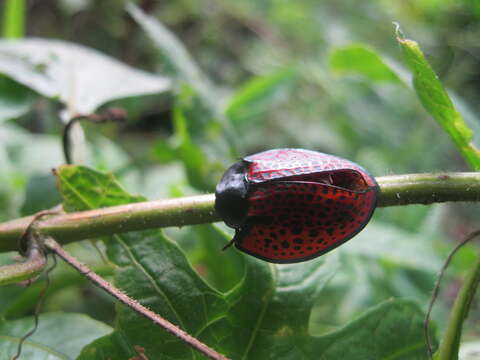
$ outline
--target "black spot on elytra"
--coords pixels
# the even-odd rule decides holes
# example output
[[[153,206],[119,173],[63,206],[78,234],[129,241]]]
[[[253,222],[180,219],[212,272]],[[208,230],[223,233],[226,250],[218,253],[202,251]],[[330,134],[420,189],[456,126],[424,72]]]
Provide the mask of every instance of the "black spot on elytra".
[[[326,204],[332,204],[333,202],[334,201],[330,198],[326,199],[325,203],[326,201]]]
[[[281,244],[283,248],[287,249],[288,247],[289,249],[290,243],[286,240],[284,240]]]
[[[277,234],[275,232],[271,232],[270,235],[272,238],[277,239]]]
[[[293,241],[294,243],[299,244],[303,244],[304,240],[300,238],[294,238]]]
[[[329,190],[327,187],[323,187],[322,192],[324,194],[328,194]]]
[[[299,246],[294,246],[294,250],[299,250],[302,248]]]
[[[313,229],[311,231],[310,229],[309,235],[310,237],[314,237],[318,236],[319,232],[317,231],[319,230]]]
[[[326,231],[328,234],[328,235],[332,236],[334,232],[334,229],[332,228],[327,228]]]
[[[295,235],[297,235],[301,233],[302,233],[303,229],[299,226],[295,226],[291,229],[291,233]]]
[[[264,246],[267,248],[269,248],[271,243],[272,243],[272,240],[268,238],[267,238],[265,239],[264,240]]]
[[[271,247],[275,250],[278,250],[278,245],[274,245]]]
[[[321,243],[324,242],[324,238],[319,238],[317,241],[317,243]]]

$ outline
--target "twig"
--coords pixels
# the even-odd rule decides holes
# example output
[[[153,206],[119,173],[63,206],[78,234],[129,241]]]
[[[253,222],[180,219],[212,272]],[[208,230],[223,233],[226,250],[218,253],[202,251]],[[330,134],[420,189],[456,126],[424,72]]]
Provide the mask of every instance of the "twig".
[[[145,317],[171,334],[175,336],[206,356],[211,359],[220,360],[229,360],[227,358],[201,342],[176,326],[131,298],[95,273],[86,266],[82,264],[68,253],[51,237],[45,237],[44,241],[44,245],[75,269],[98,286],[135,311]]]
[[[10,265],[0,266],[0,285],[5,285],[20,282],[31,279],[39,275],[43,270],[47,262],[45,255],[37,244],[32,244],[26,253],[26,259],[22,262]]]
[[[71,118],[65,126],[63,130],[62,141],[62,145],[66,164],[72,164],[71,154],[72,148],[71,143],[71,139],[70,134],[74,124],[83,120],[87,120],[96,123],[111,122],[115,121],[116,122],[123,121],[127,118],[127,114],[125,110],[118,108],[110,108],[99,114],[81,115],[77,115]]]
[[[42,210],[32,216],[30,223],[26,227],[24,231],[20,237],[18,243],[18,250],[23,257],[31,247],[39,244],[36,244],[36,240],[32,233],[33,228],[41,218],[50,215],[55,215],[61,212],[58,210]]]
[[[454,333],[451,337],[452,337],[451,341],[447,341],[450,346],[454,339],[452,338],[457,338],[461,332],[458,330],[458,326],[462,327],[463,321],[467,314],[476,289],[478,285],[479,275],[480,263],[477,259],[477,263],[472,269],[473,272],[470,272],[456,300],[451,313],[451,318],[447,329],[453,329]],[[469,235],[459,243],[455,247],[449,254],[446,260],[441,268],[437,277],[432,295],[424,321],[424,335],[426,340],[428,355],[431,360],[433,355],[429,332],[430,315],[434,304],[438,296],[441,281],[442,281],[444,274],[456,252],[467,243],[479,235],[480,235],[480,230],[477,230]],[[449,330],[447,330],[445,338],[448,337]],[[443,342],[447,340],[445,339],[441,341]]]
[[[215,222],[220,220],[214,209],[215,198],[213,194],[188,197],[135,203],[126,205],[110,207],[74,213],[64,214],[41,221],[36,225],[36,229],[40,232],[62,240],[63,244],[74,241],[125,232],[165,227],[177,227]],[[414,204],[427,204],[451,201],[480,201],[480,172],[464,173],[413,174],[379,177],[377,178],[381,191],[378,203],[379,207]],[[0,224],[0,252],[14,250],[18,247],[16,242],[33,218],[27,217]]]

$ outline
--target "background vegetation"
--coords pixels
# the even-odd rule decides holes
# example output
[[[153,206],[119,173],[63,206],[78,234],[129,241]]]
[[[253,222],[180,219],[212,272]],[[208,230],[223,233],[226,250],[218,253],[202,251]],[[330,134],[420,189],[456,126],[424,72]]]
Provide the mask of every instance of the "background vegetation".
[[[468,167],[448,136],[430,116],[410,86],[410,73],[396,38],[392,21],[400,22],[406,37],[417,40],[471,130],[480,135],[478,113],[480,62],[480,4],[475,0],[368,1],[264,0],[138,1],[138,8],[118,0],[6,1],[3,10],[3,38],[35,37],[40,39],[16,42],[0,41],[0,221],[6,221],[60,204],[66,191],[59,192],[50,170],[64,163],[60,137],[64,122],[78,113],[88,114],[114,106],[124,108],[129,113],[127,122],[101,125],[82,122],[83,131],[76,129],[74,161],[113,174],[129,193],[153,199],[212,192],[224,169],[243,155],[274,147],[300,147],[339,155],[359,163],[376,176],[417,172],[468,171]],[[157,232],[139,233],[122,240],[127,246],[121,250],[118,242],[96,243],[118,267],[104,261],[89,241],[68,245],[68,249],[99,272],[113,278],[135,296],[135,286],[126,280],[139,268],[125,263],[125,249],[138,251],[139,258],[147,255],[134,245],[137,240],[147,249],[161,253],[147,267],[172,292],[165,297],[180,302],[185,309],[163,315],[182,324],[213,346],[235,358],[266,359],[264,351],[279,359],[312,358],[328,348],[324,358],[371,359],[373,354],[399,359],[427,358],[421,340],[421,318],[428,301],[437,271],[454,243],[476,228],[478,212],[476,205],[443,205],[395,207],[377,210],[370,225],[354,239],[332,253],[308,263],[271,268],[240,255],[234,249],[219,251],[233,232],[221,224],[168,229],[164,233],[181,246],[182,253],[177,248]],[[65,358],[75,359],[85,345],[115,329],[114,335],[106,336],[82,352],[81,359],[102,358],[97,349],[119,349],[118,359],[136,355],[133,345],[143,341],[161,341],[151,353],[178,358],[193,358],[193,354],[163,333],[159,339],[134,339],[135,326],[150,334],[156,332],[118,306],[116,313],[112,300],[61,263],[53,273],[40,325],[58,327],[64,322],[79,324],[79,343],[64,350],[47,343]],[[42,285],[40,281],[26,289],[12,284],[0,290],[0,349],[14,349],[1,335],[22,336],[31,326],[31,318]],[[453,262],[433,316],[439,336],[466,270],[474,263],[476,251],[473,247],[463,249]],[[467,322],[463,340],[477,350],[479,312],[475,305]],[[201,299],[210,304],[207,319],[191,319],[187,309]],[[255,338],[236,343],[233,333],[254,327]],[[161,278],[162,268],[184,270],[187,275]],[[366,340],[389,313],[392,318],[367,345]],[[73,211],[90,208],[77,197],[69,200]],[[149,300],[148,285],[137,292],[137,298]],[[2,253],[0,264],[11,263],[14,253]],[[401,339],[387,339],[393,325]],[[101,185],[96,181],[84,185],[83,192]],[[156,299],[152,306],[161,312],[165,304]],[[267,308],[261,297],[270,294],[273,300]],[[181,254],[185,254],[196,272],[190,271]],[[124,192],[117,203],[132,201]],[[188,278],[180,290],[173,286]],[[200,298],[186,298],[193,290]],[[261,322],[256,310],[264,309]],[[35,341],[49,333],[40,331]],[[368,332],[357,332],[360,323]]]

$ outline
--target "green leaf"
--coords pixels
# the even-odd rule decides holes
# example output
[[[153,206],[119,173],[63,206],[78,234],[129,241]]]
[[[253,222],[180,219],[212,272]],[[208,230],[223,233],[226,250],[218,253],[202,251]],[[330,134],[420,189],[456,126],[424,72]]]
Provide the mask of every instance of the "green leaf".
[[[292,80],[294,74],[291,69],[281,69],[267,75],[255,77],[251,79],[237,91],[230,100],[225,110],[225,114],[231,119],[234,124],[238,126],[250,121],[266,112],[274,107],[276,101],[281,94],[281,90]]]
[[[174,122],[175,133],[179,143],[178,152],[182,160],[185,167],[187,178],[192,186],[202,190],[212,191],[215,185],[211,182],[213,177],[210,168],[209,161],[199,146],[193,143],[191,138],[187,121],[182,103],[179,103],[174,109],[174,114],[173,118]]]
[[[222,251],[220,244],[224,244],[229,241],[230,237],[223,232],[218,226],[210,224],[200,225],[192,227],[192,237],[197,242],[197,246],[189,258],[195,266],[202,269],[202,275],[217,288],[222,291],[228,291],[234,287],[244,275],[244,258],[240,252],[236,251]],[[222,256],[222,262],[218,261],[218,256]]]
[[[175,243],[169,240],[159,231],[148,231],[115,238],[115,241],[108,243],[108,255],[120,268],[115,277],[115,284],[138,301],[212,347],[218,347],[218,339],[222,339],[221,328],[214,332],[211,328],[215,328],[226,322],[225,315],[227,304],[222,294],[208,286],[191,268],[182,252]],[[119,339],[123,339],[124,354],[121,359],[135,355],[134,345],[139,345],[146,349],[145,353],[148,358],[163,358],[184,359],[192,357],[192,350],[173,336],[122,305],[118,310],[115,333],[109,336],[110,340],[102,339],[86,349],[79,359],[87,359],[95,348],[96,359],[104,358],[101,354],[109,354],[111,348]]]
[[[80,314],[49,313],[40,315],[38,330],[24,343],[21,358],[22,360],[37,359],[75,359],[78,355],[83,347],[98,337],[106,335],[112,331],[110,327],[100,322]],[[33,317],[31,317],[10,321],[0,319],[0,360],[9,360],[16,354],[17,348],[20,338],[33,328]]]
[[[329,256],[319,258],[302,264],[284,265],[273,265],[251,258],[246,258],[247,266],[245,278],[240,284],[229,296],[229,300],[234,304],[228,317],[235,319],[233,323],[234,331],[232,335],[233,341],[231,358],[259,359],[268,358],[283,359],[298,358],[304,344],[310,337],[308,330],[308,324],[310,313],[314,303],[318,301],[320,293],[336,271],[337,256]],[[316,358],[316,353],[304,353],[308,357]]]
[[[84,166],[62,165],[56,171],[60,191],[64,200],[63,204],[65,211],[69,212],[86,210],[135,202],[144,201],[144,197],[129,195],[116,180],[111,173],[103,173]]]
[[[150,308],[201,339],[205,337],[213,341],[219,336],[210,331],[209,326],[223,320],[227,304],[222,295],[204,282],[191,268],[182,252],[177,245],[169,240],[159,231],[147,231],[114,236],[107,244],[109,259],[119,266],[114,283],[135,299],[146,305]],[[93,344],[85,350],[80,359],[103,358],[104,354],[109,359],[114,353],[118,359],[128,359],[136,354],[135,346],[140,345],[146,349],[147,356],[153,358],[159,354],[176,359],[181,358],[191,358],[192,350],[168,333],[157,327],[122,305],[118,310],[115,333]],[[58,171],[59,175],[60,189],[70,210],[83,210],[98,207],[135,201],[137,198],[126,193],[110,175],[104,174],[79,166],[62,166]],[[89,192],[90,187],[98,189],[96,193]],[[200,305],[202,311],[194,311]]]
[[[159,21],[152,17],[147,15],[138,7],[131,3],[127,3],[127,10],[134,20],[138,23],[153,42],[155,46],[161,53],[165,62],[171,70],[173,76],[182,81],[186,82],[192,86],[195,90],[212,108],[216,108],[212,87],[207,78],[202,72],[183,44],[173,32],[172,32]]]
[[[391,61],[387,61],[385,57],[379,56],[376,51],[363,44],[351,44],[347,46],[336,48],[330,53],[329,60],[330,66],[332,70],[341,75],[350,74],[361,74],[372,81],[399,82],[401,81],[399,76],[392,68],[393,63]]]
[[[192,186],[200,190],[212,192],[215,188],[217,179],[220,179],[225,169],[223,164],[217,159],[226,158],[230,161],[230,155],[232,151],[232,145],[224,135],[225,133],[222,129],[222,124],[214,118],[208,115],[208,110],[191,87],[183,86],[179,95],[173,111],[174,132],[175,132],[174,142],[177,146],[177,154],[182,161],[186,171],[187,178]]]
[[[145,32],[162,55],[163,63],[169,67],[171,75],[177,80],[180,94],[179,101],[183,111],[183,115],[188,123],[190,135],[194,138],[193,143],[197,149],[190,147],[187,152],[191,153],[192,158],[186,168],[191,170],[193,161],[199,161],[203,157],[211,160],[207,162],[196,164],[197,169],[202,166],[206,168],[205,172],[209,172],[208,167],[215,173],[221,173],[225,169],[214,162],[221,156],[228,157],[228,161],[232,161],[230,155],[237,158],[235,148],[238,141],[234,132],[220,108],[220,93],[210,82],[208,78],[200,69],[183,44],[173,32],[156,19],[147,15],[138,7],[128,1],[126,9],[129,13]],[[201,185],[197,183],[191,185],[203,190],[212,189],[212,184]],[[185,98],[188,98],[188,106],[185,105]],[[197,150],[201,151],[204,155],[200,154]],[[199,181],[206,182],[203,178]],[[189,176],[189,181],[193,178]]]
[[[341,249],[353,255],[367,257],[377,262],[381,261],[390,263],[400,268],[409,268],[413,270],[420,270],[432,273],[436,273],[441,266],[442,260],[436,253],[431,251],[432,244],[425,239],[425,234],[417,234],[402,230],[398,227],[378,222],[373,222],[368,225],[368,231],[361,232],[353,239]]]
[[[413,77],[413,84],[416,92],[423,106],[447,133],[472,169],[476,170],[480,170],[480,151],[472,142],[473,132],[465,122],[461,115],[456,109],[448,94],[443,87],[438,77],[426,59],[417,42],[397,36],[397,40],[401,47],[405,61],[412,73]]]
[[[59,204],[62,200],[56,187],[55,177],[51,174],[34,174],[29,178],[26,189],[25,199],[21,209],[21,213],[23,216],[30,215],[45,209],[51,208]]]
[[[123,64],[118,61],[92,49],[60,40],[28,39],[24,40],[0,40],[0,73],[5,75],[47,97],[57,99],[69,108],[71,114],[89,114],[93,112],[101,105],[109,101],[119,98],[162,92],[170,90],[170,82],[168,78],[137,70]]]
[[[174,161],[178,159],[178,154],[175,148],[169,143],[164,140],[159,140],[161,141],[156,142],[152,148],[151,152],[153,157],[158,161],[161,163],[168,163]]]
[[[4,76],[0,76],[0,123],[6,120],[16,118],[26,113],[32,105],[36,97],[34,93],[26,87]]]
[[[364,314],[341,329],[328,335],[312,339],[304,345],[311,353],[317,354],[317,358],[328,359],[401,359],[410,360],[427,359],[427,355],[423,330],[423,314],[416,304],[405,300],[389,300],[371,309]]]

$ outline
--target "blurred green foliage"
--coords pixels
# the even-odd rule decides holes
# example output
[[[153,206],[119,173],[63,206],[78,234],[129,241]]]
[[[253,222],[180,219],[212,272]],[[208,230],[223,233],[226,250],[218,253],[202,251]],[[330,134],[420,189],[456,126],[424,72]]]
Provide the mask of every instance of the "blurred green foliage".
[[[400,22],[407,38],[416,39],[450,96],[452,103],[475,135],[480,134],[478,117],[480,8],[477,1],[422,0],[414,2],[368,1],[263,0],[259,1],[182,0],[173,2],[137,1],[138,8],[118,0],[41,0],[27,2],[26,35],[66,42],[41,40],[41,53],[20,42],[15,47],[0,41],[0,218],[1,222],[54,205],[60,195],[50,171],[63,163],[60,136],[63,121],[76,112],[92,111],[110,106],[121,106],[130,113],[126,124],[85,125],[75,135],[77,158],[89,167],[111,171],[130,192],[152,199],[212,191],[225,167],[243,155],[274,147],[300,147],[335,154],[358,162],[376,176],[414,172],[463,171],[469,169],[448,137],[429,115],[410,86],[410,74],[395,36],[393,21]],[[358,324],[390,311],[394,320],[407,316],[417,320],[426,306],[437,270],[453,243],[475,228],[477,209],[472,205],[439,205],[378,209],[371,224],[353,240],[319,260],[318,269],[333,273],[320,281],[314,297],[309,299],[305,289],[283,299],[279,292],[270,306],[271,315],[262,326],[282,339],[263,337],[280,358],[299,358],[290,331],[305,332],[326,341],[336,333],[339,340],[354,333]],[[222,315],[231,312],[234,320],[247,309],[228,310],[228,292],[244,278],[246,260],[232,249],[220,254],[229,230],[205,225],[165,231],[183,250],[196,271],[189,273],[202,288],[213,286],[210,290],[222,299]],[[82,311],[113,326],[114,310],[109,300],[62,267],[56,280],[71,279],[71,283],[62,283],[48,292],[47,310]],[[475,251],[473,247],[461,250],[454,262],[433,319],[441,330],[463,274],[473,262]],[[22,322],[34,307],[17,287],[9,286],[0,291],[0,315],[12,321],[0,324],[0,332]],[[70,249],[84,261],[102,270],[105,266],[89,243],[73,244]],[[293,285],[300,280],[286,276],[290,272],[304,277],[317,263],[275,267]],[[466,338],[478,340],[479,309],[474,309],[466,326]],[[118,59],[128,66],[128,82],[111,76]],[[221,323],[205,339],[236,331]],[[115,346],[121,326],[110,336],[99,341],[102,346]],[[101,71],[88,65],[101,54],[108,55]],[[286,320],[282,325],[274,316],[283,300]],[[151,251],[156,251],[147,236],[133,235]],[[137,321],[122,309],[120,321]],[[0,263],[11,262],[11,254],[1,254]],[[351,321],[373,307],[362,320]],[[301,322],[292,318],[300,308]],[[112,261],[119,262],[122,254],[116,253]],[[93,192],[104,189],[101,180]],[[377,305],[392,298],[405,299]],[[345,349],[356,345],[341,341]],[[419,334],[412,332],[407,337],[418,339]],[[246,317],[243,325],[248,329],[251,323]],[[87,46],[79,51],[72,43]],[[282,287],[277,283],[271,287],[278,292]],[[77,53],[81,61],[71,65]],[[302,302],[296,309],[292,299]],[[309,352],[318,344],[309,343]],[[102,314],[94,308],[107,309]]]

